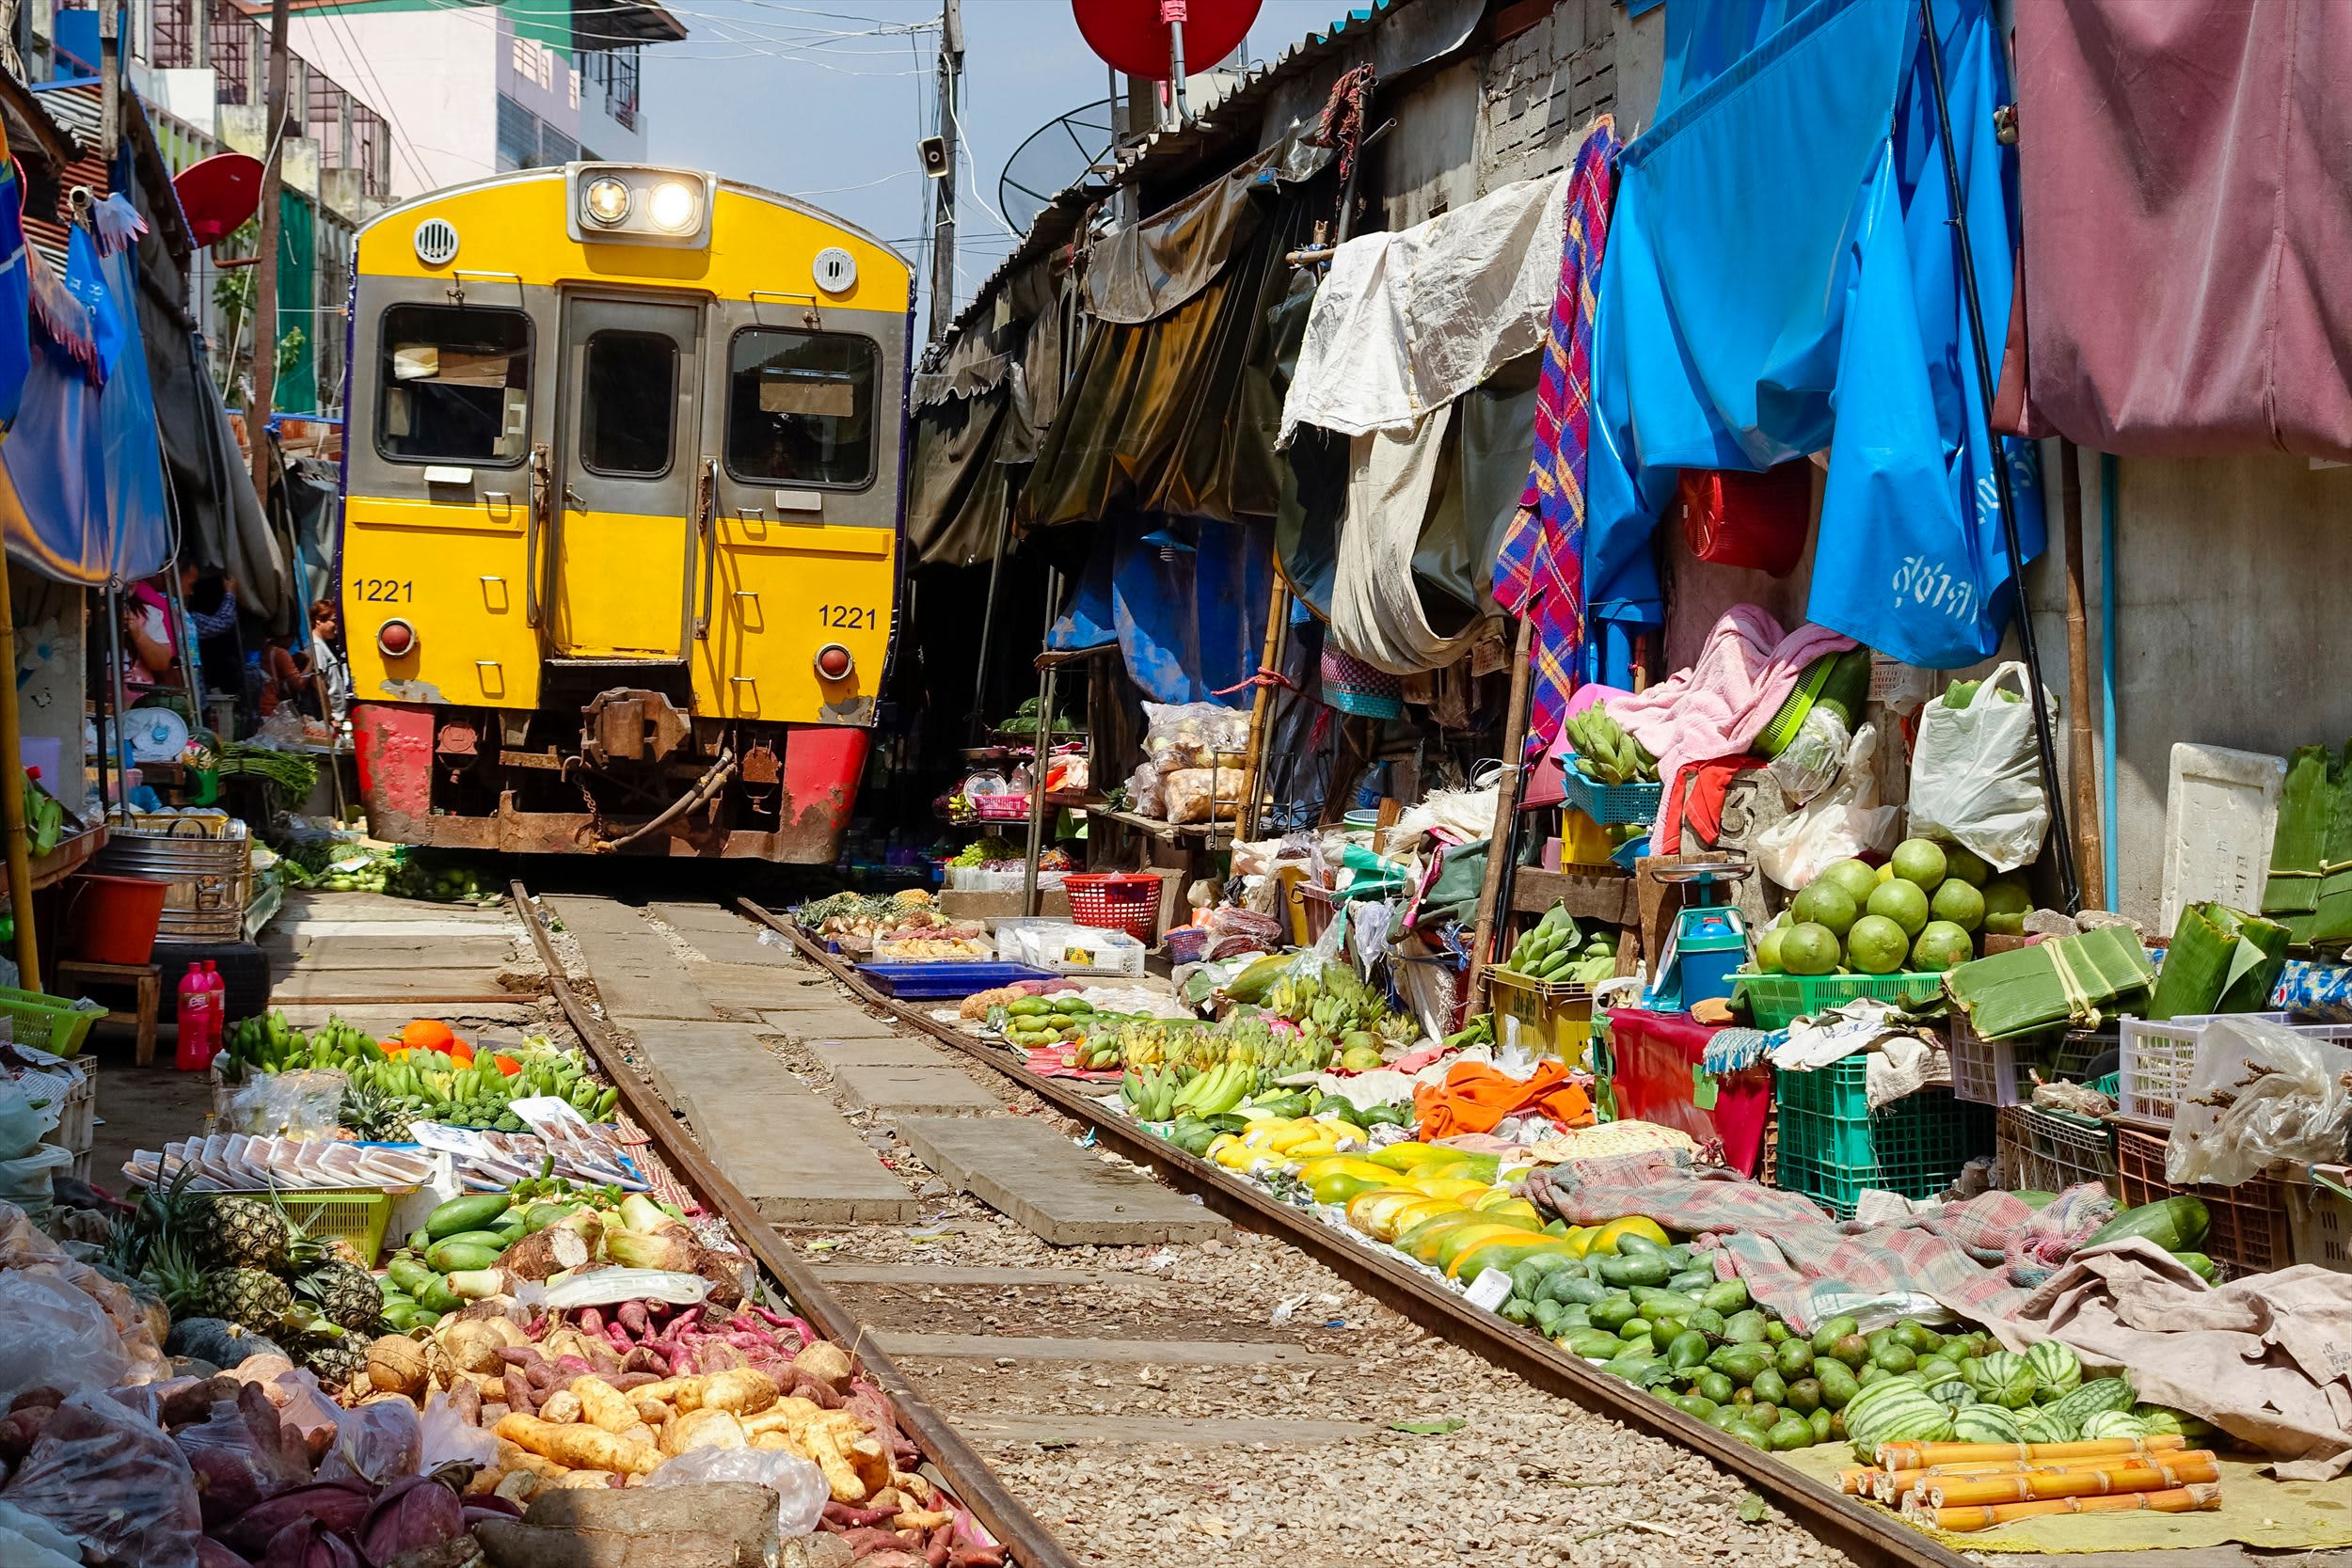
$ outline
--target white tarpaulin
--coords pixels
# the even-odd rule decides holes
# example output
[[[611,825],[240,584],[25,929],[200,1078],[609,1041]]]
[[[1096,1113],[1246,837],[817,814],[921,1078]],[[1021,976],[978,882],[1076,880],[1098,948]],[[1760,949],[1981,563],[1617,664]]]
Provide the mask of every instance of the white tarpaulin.
[[[1470,205],[1404,230],[1365,235],[1339,245],[1314,300],[1284,407],[1280,441],[1285,444],[1303,422],[1350,436],[1410,429],[1422,416],[1455,400],[1509,361],[1539,349],[1558,283],[1563,253],[1567,171],[1506,186]]]
[[[1343,651],[1387,673],[1403,675],[1444,668],[1467,653],[1483,624],[1473,616],[1458,634],[1450,637],[1433,628],[1414,571],[1414,556],[1425,521],[1445,489],[1440,472],[1453,409],[1442,406],[1406,433],[1359,436],[1352,444],[1346,511],[1338,547],[1329,619],[1331,636]]]

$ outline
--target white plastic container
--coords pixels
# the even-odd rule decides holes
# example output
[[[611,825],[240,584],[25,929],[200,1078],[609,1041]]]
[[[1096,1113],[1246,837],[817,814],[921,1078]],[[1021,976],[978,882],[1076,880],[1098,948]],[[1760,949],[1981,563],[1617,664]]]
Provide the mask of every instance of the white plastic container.
[[[1145,945],[1126,932],[1042,918],[1005,918],[994,923],[998,958],[1067,976],[1136,977],[1145,974]]]

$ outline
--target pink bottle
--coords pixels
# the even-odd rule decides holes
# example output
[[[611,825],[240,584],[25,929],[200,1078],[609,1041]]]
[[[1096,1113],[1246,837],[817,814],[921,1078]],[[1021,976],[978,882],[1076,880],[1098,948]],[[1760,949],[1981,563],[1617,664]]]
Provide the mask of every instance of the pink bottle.
[[[212,999],[208,1021],[208,1032],[205,1053],[207,1066],[224,1046],[226,1020],[226,979],[218,974],[215,960],[204,960],[203,965],[207,984]]]
[[[191,963],[178,985],[176,1018],[178,1031],[174,1065],[176,1070],[198,1071],[205,1069],[211,1061],[212,1016],[217,1002],[205,977],[202,965]]]

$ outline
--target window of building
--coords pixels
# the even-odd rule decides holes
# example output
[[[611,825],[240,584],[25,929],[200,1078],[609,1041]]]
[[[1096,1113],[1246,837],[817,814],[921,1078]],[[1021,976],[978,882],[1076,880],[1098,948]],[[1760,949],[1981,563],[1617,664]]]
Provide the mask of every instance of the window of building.
[[[670,467],[678,362],[677,345],[667,335],[631,330],[604,330],[591,335],[585,347],[580,431],[583,467],[596,473],[644,477],[663,474]]]
[[[587,90],[600,105],[605,114],[626,128],[635,129],[638,109],[641,56],[640,46],[630,46],[587,51],[581,55],[580,67]]]
[[[730,348],[726,453],[728,468],[739,481],[856,487],[871,480],[874,464],[873,411],[880,354],[873,341],[848,335],[750,327],[736,334]]]
[[[538,166],[540,123],[537,117],[510,96],[501,93],[497,99],[497,154],[500,172]]]
[[[529,441],[532,332],[528,316],[515,309],[406,304],[388,307],[380,323],[377,444],[382,455],[398,461],[507,464],[521,461]]]

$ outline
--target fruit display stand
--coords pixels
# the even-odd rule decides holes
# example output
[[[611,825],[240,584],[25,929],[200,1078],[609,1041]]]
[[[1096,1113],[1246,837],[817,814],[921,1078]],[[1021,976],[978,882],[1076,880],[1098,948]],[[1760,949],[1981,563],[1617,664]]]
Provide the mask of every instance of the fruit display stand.
[[[1734,975],[1738,995],[1749,1005],[1757,1028],[1782,1029],[1799,1018],[1820,1013],[1840,1004],[1865,998],[1885,1001],[1900,1008],[1913,1009],[1929,1006],[1942,994],[1942,974],[1935,973],[1857,974],[1807,975],[1749,973]]]

